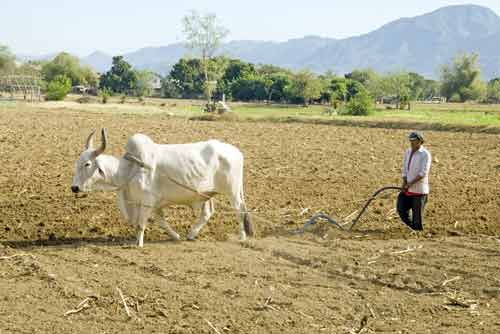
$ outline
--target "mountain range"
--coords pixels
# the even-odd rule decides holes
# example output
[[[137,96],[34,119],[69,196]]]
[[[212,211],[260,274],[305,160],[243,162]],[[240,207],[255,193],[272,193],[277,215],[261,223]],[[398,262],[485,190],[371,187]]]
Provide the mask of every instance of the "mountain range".
[[[478,53],[483,79],[489,79],[500,76],[500,17],[491,9],[475,5],[455,5],[441,8],[426,14],[409,18],[403,18],[390,22],[371,32],[358,36],[342,39],[337,39],[314,36],[308,36],[281,42],[241,40],[228,42],[220,48],[218,53],[258,64],[270,64],[292,69],[306,68],[318,73],[331,70],[338,74],[347,73],[357,68],[371,68],[380,72],[386,72],[398,70],[406,70],[419,73],[429,78],[438,78],[440,66],[451,61],[456,54],[474,52]],[[151,70],[165,75],[181,57],[190,55],[190,51],[185,48],[181,42],[165,46],[144,48],[123,55],[134,67]],[[112,56],[98,51],[80,59],[83,63],[88,64],[101,73],[110,67]],[[27,56],[17,58],[24,59],[31,59]]]

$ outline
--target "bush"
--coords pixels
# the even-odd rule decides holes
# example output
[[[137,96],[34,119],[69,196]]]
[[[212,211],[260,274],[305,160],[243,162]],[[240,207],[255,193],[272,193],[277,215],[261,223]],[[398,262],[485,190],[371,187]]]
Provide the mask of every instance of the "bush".
[[[208,113],[212,113],[216,111],[216,104],[214,103],[206,103],[204,107],[203,111]]]
[[[373,110],[373,103],[372,99],[370,95],[364,91],[361,91],[355,96],[350,99],[345,110],[341,110],[343,115],[364,116],[372,114]]]
[[[100,89],[99,96],[101,98],[101,103],[105,104],[107,103],[110,96],[110,92],[107,88],[105,88],[101,90]]]
[[[462,101],[462,100],[459,94],[457,93],[453,93],[448,102],[457,103],[463,102]]]
[[[94,102],[92,98],[88,96],[83,96],[77,99],[77,101],[78,103],[83,104],[93,103]]]
[[[322,114],[330,116],[334,116],[339,114],[339,109],[337,108],[332,107],[330,108],[325,108],[322,113]]]
[[[71,90],[71,80],[64,75],[56,75],[52,81],[50,81],[47,87],[46,99],[48,100],[59,101],[64,99]]]

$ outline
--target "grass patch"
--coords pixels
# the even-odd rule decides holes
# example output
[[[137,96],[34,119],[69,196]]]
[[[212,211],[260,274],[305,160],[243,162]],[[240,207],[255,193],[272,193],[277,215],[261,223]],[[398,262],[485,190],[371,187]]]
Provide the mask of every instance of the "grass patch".
[[[194,100],[154,99],[147,99],[140,101],[130,98],[124,103],[119,103],[119,99],[114,97],[106,104],[92,103],[81,104],[77,102],[77,98],[71,97],[64,101],[45,102],[32,104],[17,102],[17,109],[34,108],[48,110],[63,109],[81,112],[98,113],[116,113],[141,115],[164,114],[172,116],[203,120],[227,121],[231,120],[276,121],[313,122],[327,124],[345,124],[368,123],[383,127],[384,122],[391,128],[401,124],[401,128],[406,128],[415,124],[419,126],[425,124],[438,128],[461,127],[488,127],[500,128],[500,105],[456,104],[413,104],[411,111],[403,110],[387,109],[383,106],[378,106],[374,113],[368,116],[328,115],[328,106],[314,105],[307,107],[292,105],[239,103],[235,102],[230,103],[231,111],[230,117],[207,116],[203,111],[204,101]]]
[[[294,107],[255,105],[243,105],[233,107],[233,111],[237,113],[243,118],[261,118],[270,119],[275,118],[279,119],[292,117],[297,118],[309,118],[329,120],[375,121],[431,123],[456,125],[489,126],[500,127],[500,106],[469,106],[464,110],[464,105],[456,105],[457,109],[453,109],[449,106],[442,108],[438,108],[422,104],[418,104],[410,111],[405,110],[383,109],[378,109],[372,114],[368,116],[358,116],[336,115],[331,116],[326,114],[327,107],[323,106],[311,106],[307,108],[301,107]]]

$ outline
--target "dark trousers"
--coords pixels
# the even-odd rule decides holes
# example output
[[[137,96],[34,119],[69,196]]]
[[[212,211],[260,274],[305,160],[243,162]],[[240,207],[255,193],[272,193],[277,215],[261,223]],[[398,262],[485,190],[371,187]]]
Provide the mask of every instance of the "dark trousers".
[[[427,202],[427,195],[408,196],[401,192],[398,197],[397,202],[397,210],[400,217],[403,222],[413,230],[419,231],[423,231],[423,218],[424,208]],[[411,210],[412,214],[410,220],[409,212]]]

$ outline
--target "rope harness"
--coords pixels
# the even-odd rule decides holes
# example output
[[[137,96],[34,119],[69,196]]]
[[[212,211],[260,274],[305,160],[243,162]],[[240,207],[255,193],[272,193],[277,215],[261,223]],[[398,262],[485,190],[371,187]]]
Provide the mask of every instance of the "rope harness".
[[[164,173],[158,173],[162,176],[165,177],[170,181],[179,186],[191,192],[195,193],[200,196],[209,200],[218,193],[212,192],[202,193],[197,190],[186,185],[176,180],[168,175]],[[142,161],[138,158],[128,152],[123,156],[124,159],[137,164],[138,165],[142,168],[147,169],[145,170],[151,171],[152,169],[153,168]]]

